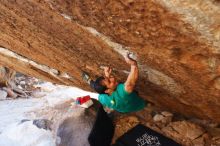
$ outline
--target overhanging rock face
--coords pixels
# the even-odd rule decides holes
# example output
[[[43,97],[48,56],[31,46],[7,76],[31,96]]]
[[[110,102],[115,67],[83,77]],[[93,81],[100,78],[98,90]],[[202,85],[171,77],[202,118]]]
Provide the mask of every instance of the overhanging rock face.
[[[105,0],[101,1],[91,0],[86,0],[28,1],[22,1],[0,0],[0,64],[11,67],[18,71],[61,84],[72,85],[85,89],[90,89],[81,79],[81,71],[86,71],[91,73],[94,77],[101,74],[103,65],[109,65],[113,67],[115,75],[122,81],[126,79],[129,68],[123,60],[123,56],[127,50],[134,53],[138,60],[140,71],[140,76],[137,89],[142,96],[147,99],[164,108],[189,116],[195,116],[220,122],[220,43],[220,14],[218,1],[193,1],[187,0],[183,1],[163,0],[160,1],[146,0],[135,1],[131,0]]]

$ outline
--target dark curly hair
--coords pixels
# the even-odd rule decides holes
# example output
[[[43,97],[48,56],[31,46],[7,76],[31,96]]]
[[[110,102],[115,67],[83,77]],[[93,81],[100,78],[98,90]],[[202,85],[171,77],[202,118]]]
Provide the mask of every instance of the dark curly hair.
[[[90,85],[97,93],[101,94],[105,94],[105,89],[106,91],[107,87],[101,84],[101,81],[105,79],[103,76],[98,77],[95,81],[91,81],[90,84]]]

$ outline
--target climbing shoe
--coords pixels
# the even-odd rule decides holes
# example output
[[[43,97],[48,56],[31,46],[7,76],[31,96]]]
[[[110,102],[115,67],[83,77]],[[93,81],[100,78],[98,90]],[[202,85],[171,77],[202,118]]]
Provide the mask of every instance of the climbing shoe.
[[[84,72],[83,71],[82,76],[83,80],[89,84],[90,84],[91,79],[88,73]]]

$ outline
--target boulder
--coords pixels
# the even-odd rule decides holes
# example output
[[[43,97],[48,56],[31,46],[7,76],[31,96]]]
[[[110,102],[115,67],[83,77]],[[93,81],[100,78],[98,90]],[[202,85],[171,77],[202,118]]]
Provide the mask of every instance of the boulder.
[[[102,66],[110,65],[113,69],[113,73],[119,81],[124,82],[128,76],[129,67],[124,60],[125,52],[131,52],[137,57],[139,68],[139,80],[136,86],[143,98],[166,110],[181,114],[188,117],[194,116],[205,119],[210,119],[216,122],[220,122],[220,115],[219,110],[220,102],[219,63],[220,43],[219,38],[220,34],[219,23],[220,10],[219,3],[213,0],[197,1],[188,0],[182,1],[158,0],[149,0],[139,1],[129,0],[125,1],[111,0],[100,1],[92,0],[64,0],[16,1],[9,1],[3,0],[0,4],[1,19],[0,28],[0,61],[1,65],[9,67],[23,73],[59,84],[74,86],[87,90],[91,90],[89,86],[81,79],[82,70],[88,72],[93,77],[102,75]]]

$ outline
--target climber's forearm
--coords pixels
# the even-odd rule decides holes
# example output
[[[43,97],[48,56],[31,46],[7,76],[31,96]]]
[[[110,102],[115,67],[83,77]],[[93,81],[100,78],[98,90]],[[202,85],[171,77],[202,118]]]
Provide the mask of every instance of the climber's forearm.
[[[104,73],[105,77],[109,78],[111,74],[112,70],[111,68],[106,66],[105,68],[104,66]]]
[[[131,92],[132,92],[135,86],[136,82],[138,79],[138,75],[139,73],[137,64],[133,65],[131,65],[131,70],[125,83],[125,90],[130,93]]]

